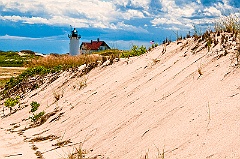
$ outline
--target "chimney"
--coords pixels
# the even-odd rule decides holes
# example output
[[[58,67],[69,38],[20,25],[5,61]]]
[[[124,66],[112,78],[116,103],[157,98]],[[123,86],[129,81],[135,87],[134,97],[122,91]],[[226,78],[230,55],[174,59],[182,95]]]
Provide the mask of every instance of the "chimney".
[[[99,42],[99,38],[97,38],[97,42]]]
[[[92,45],[92,41],[91,39],[91,43]]]

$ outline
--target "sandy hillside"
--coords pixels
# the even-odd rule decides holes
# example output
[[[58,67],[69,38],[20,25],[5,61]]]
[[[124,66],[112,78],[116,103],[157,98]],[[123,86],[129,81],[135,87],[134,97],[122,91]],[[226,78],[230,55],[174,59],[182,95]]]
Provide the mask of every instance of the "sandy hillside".
[[[58,79],[46,87],[44,85],[28,94],[22,101],[21,106],[27,106],[8,117],[0,119],[0,158],[19,159],[34,158],[38,156],[48,159],[63,158],[74,151],[74,147],[81,145],[83,150],[87,152],[86,157],[93,157],[115,159],[136,159],[147,158],[151,159],[163,157],[161,153],[164,152],[164,158],[171,159],[198,159],[209,158],[213,159],[228,158],[240,159],[240,69],[235,66],[236,60],[233,53],[236,46],[235,42],[227,47],[227,54],[220,44],[211,48],[209,52],[204,43],[197,43],[192,39],[188,39],[181,42],[173,42],[166,46],[166,53],[162,53],[163,45],[141,56],[128,59],[123,59],[107,67],[97,67],[85,76],[78,77],[78,73],[63,72]],[[43,124],[36,127],[29,127],[32,121],[26,120],[31,116],[29,103],[36,100],[40,105],[38,112],[44,110],[51,117]],[[56,147],[57,143],[62,145]],[[56,97],[61,97],[57,101]]]

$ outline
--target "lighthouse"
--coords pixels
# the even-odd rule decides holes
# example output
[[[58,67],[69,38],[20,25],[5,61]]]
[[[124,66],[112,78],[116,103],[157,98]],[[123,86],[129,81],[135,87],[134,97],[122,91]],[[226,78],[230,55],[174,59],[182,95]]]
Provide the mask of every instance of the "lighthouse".
[[[69,47],[69,51],[70,55],[78,55],[80,52],[79,44],[79,40],[81,37],[79,34],[78,36],[78,32],[75,27],[68,36],[70,39]]]

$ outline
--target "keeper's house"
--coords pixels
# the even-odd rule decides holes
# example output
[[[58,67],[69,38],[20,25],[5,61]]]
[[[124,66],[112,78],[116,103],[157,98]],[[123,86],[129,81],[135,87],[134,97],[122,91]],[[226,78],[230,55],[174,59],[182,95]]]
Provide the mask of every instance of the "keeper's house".
[[[83,54],[89,53],[102,51],[105,50],[111,49],[104,41],[100,41],[98,37],[97,41],[90,40],[92,41],[90,42],[82,42],[82,44],[80,46],[80,53]]]

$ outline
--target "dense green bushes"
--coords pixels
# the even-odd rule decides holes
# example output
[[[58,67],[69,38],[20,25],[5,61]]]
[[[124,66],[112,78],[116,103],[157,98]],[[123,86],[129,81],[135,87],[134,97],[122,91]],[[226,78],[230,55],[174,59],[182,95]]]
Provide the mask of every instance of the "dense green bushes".
[[[147,52],[147,51],[146,47],[142,45],[141,47],[137,46],[138,45],[133,45],[131,50],[127,52],[123,53],[122,53],[120,57],[124,58],[136,56],[139,56]]]

